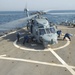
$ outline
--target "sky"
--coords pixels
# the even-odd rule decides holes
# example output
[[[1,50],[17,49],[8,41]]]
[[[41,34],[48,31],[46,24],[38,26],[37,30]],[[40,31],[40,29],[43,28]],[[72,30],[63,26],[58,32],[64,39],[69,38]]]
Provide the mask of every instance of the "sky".
[[[0,11],[23,11],[26,6],[27,3],[27,8],[30,10],[49,10],[47,9],[52,10],[75,10],[75,0],[0,0]]]

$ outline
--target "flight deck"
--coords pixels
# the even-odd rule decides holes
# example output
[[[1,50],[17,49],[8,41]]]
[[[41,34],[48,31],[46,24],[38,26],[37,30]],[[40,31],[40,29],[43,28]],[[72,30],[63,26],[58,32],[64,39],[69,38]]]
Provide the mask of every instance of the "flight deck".
[[[15,31],[11,32],[0,37],[0,75],[75,75],[75,57],[74,59],[75,55],[75,28],[72,28],[64,26],[58,26],[58,29],[61,29],[63,33],[63,35],[59,38],[58,39],[58,44],[51,45],[47,48],[44,48],[43,45],[36,43],[28,43],[24,45],[22,44],[23,42],[23,35],[21,38],[19,42],[17,44],[16,38],[16,34],[19,30],[20,33],[24,33],[25,35],[25,28]],[[63,38],[65,33],[68,33],[66,32],[73,34],[73,37],[71,37],[71,41],[70,41],[67,39],[63,41],[62,38]]]

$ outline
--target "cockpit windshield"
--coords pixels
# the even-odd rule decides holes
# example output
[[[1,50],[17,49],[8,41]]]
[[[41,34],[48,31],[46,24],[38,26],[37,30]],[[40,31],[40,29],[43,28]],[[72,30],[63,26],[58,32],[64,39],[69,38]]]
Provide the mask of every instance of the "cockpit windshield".
[[[55,33],[55,29],[54,28],[50,28],[50,32],[53,33]]]
[[[51,28],[46,28],[46,32],[47,34],[51,33],[55,33],[55,30],[52,26]]]
[[[39,34],[42,35],[46,34],[55,33],[56,32],[54,28],[52,27],[50,28],[45,28],[47,29],[41,28],[39,28]]]
[[[45,29],[39,29],[39,34],[42,35],[46,34]]]

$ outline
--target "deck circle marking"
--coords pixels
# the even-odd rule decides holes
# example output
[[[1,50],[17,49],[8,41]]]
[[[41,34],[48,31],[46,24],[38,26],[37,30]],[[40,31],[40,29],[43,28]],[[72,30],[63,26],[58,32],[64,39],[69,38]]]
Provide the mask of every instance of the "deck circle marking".
[[[18,48],[22,50],[35,51],[50,51],[48,49],[40,50],[28,48],[19,46],[17,43],[17,40],[15,40],[13,44],[16,48]],[[70,42],[66,37],[67,43],[66,44],[57,48],[53,48],[52,50],[57,50],[67,47],[70,43]],[[19,38],[22,39],[24,37]]]

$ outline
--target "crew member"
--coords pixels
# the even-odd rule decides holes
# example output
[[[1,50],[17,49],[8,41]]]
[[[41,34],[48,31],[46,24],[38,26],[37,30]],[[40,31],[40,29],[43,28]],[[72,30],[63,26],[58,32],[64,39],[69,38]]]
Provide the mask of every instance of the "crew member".
[[[16,34],[17,40],[18,43],[20,38],[20,33],[19,32]]]
[[[24,45],[26,41],[28,43],[29,42],[29,38],[28,35],[25,35],[24,38],[23,43]]]
[[[71,40],[70,36],[74,36],[72,34],[66,33],[64,36],[63,40],[67,37],[69,40],[70,42]]]
[[[62,32],[63,31],[59,30],[57,32],[59,38],[60,36]]]

